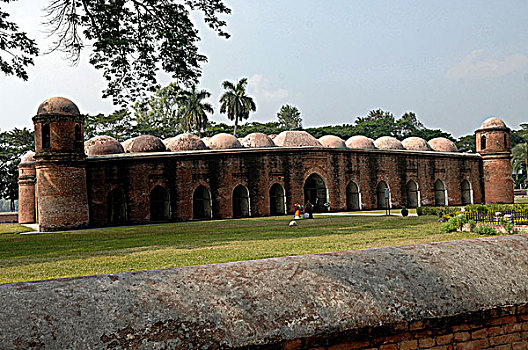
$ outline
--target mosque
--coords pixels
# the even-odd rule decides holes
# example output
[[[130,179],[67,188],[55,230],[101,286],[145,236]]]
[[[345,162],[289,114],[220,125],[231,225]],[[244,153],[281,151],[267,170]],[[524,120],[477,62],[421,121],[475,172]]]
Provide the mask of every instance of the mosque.
[[[43,101],[33,119],[35,131],[35,151],[24,155],[19,166],[19,223],[37,223],[41,232],[105,226],[156,222],[281,215],[293,212],[295,203],[311,202],[319,212],[348,211],[425,206],[463,205],[473,203],[513,203],[513,189],[510,159],[509,128],[498,118],[488,118],[476,132],[477,153],[460,153],[453,142],[443,137],[427,141],[413,136],[402,141],[386,136],[373,140],[363,136],[354,136],[345,141],[336,136],[329,135],[316,139],[304,131],[285,131],[278,135],[251,134],[240,140],[226,133],[203,139],[191,134],[182,134],[162,141],[154,136],[144,135],[120,143],[109,136],[98,136],[85,142],[82,116],[74,103],[66,98],[56,97]]]

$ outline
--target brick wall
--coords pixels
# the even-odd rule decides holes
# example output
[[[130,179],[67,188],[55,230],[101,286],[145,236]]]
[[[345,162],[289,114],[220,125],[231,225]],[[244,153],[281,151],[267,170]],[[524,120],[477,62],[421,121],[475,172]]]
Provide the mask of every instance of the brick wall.
[[[276,182],[285,189],[287,210],[292,213],[296,202],[305,203],[304,186],[307,177],[315,173],[322,177],[326,186],[331,211],[347,211],[346,187],[352,180],[360,187],[363,209],[374,209],[378,207],[376,188],[379,181],[385,181],[391,190],[391,201],[394,209],[407,204],[406,184],[411,180],[417,181],[422,205],[434,205],[434,182],[439,179],[446,185],[449,205],[461,205],[461,181],[466,178],[471,184],[475,204],[483,201],[483,184],[480,155],[401,151],[314,149],[291,149],[278,148],[265,150],[249,149],[233,151],[207,151],[187,153],[173,153],[90,157],[87,161],[87,177],[92,225],[107,225],[107,197],[111,190],[119,188],[125,193],[130,223],[145,223],[150,221],[150,194],[154,187],[161,185],[170,194],[173,220],[188,220],[193,218],[193,193],[199,185],[205,186],[211,193],[213,218],[228,218],[233,216],[232,194],[235,187],[241,184],[249,190],[252,216],[270,215],[270,189]]]
[[[7,213],[0,213],[0,223],[14,223],[18,222],[18,213],[13,213],[9,212]]]

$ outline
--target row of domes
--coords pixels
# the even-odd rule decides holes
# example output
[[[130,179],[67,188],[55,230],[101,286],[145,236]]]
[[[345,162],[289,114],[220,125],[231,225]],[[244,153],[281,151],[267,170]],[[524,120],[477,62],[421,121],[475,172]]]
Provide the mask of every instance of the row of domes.
[[[266,135],[262,133],[253,133],[239,139],[232,135],[223,133],[210,137],[200,138],[193,134],[183,134],[163,140],[151,135],[144,135],[127,140],[121,143],[109,136],[97,136],[85,142],[85,153],[89,156],[128,153],[158,152],[169,151],[175,152],[196,150],[215,149],[257,148],[274,147],[313,147],[363,149],[398,150],[458,152],[456,145],[451,141],[445,138],[435,138],[428,142],[418,137],[409,137],[401,142],[394,137],[384,136],[374,140],[364,136],[354,136],[345,141],[335,135],[327,135],[317,139],[304,131],[285,131],[277,135]]]

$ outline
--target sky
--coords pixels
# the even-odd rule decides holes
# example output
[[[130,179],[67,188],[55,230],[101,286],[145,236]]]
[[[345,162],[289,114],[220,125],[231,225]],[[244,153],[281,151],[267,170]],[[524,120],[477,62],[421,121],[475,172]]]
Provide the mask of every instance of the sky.
[[[512,129],[528,121],[528,58],[528,1],[402,1],[306,0],[270,1],[225,0],[233,13],[226,17],[231,38],[226,41],[200,23],[200,51],[208,57],[208,63],[204,64],[200,87],[212,93],[210,101],[216,109],[210,120],[231,123],[219,110],[218,100],[222,92],[221,83],[225,80],[236,81],[242,77],[249,78],[248,92],[257,102],[257,112],[250,115],[249,121],[267,122],[276,120],[276,114],[282,105],[291,104],[300,109],[304,127],[351,123],[371,110],[380,108],[400,117],[404,112],[413,111],[428,128],[439,128],[457,137],[472,133],[488,116],[498,116]],[[14,127],[32,127],[31,119],[42,101],[53,96],[64,96],[75,102],[83,114],[110,113],[115,109],[110,100],[101,98],[105,85],[101,73],[86,63],[90,52],[84,52],[81,63],[72,68],[60,52],[38,57],[29,71],[30,78],[26,83],[14,77],[0,76],[0,129],[5,130]],[[19,0],[1,7],[8,10],[21,28],[37,39],[43,52],[50,43],[41,24],[45,0]],[[171,80],[163,75],[160,80],[165,84]]]

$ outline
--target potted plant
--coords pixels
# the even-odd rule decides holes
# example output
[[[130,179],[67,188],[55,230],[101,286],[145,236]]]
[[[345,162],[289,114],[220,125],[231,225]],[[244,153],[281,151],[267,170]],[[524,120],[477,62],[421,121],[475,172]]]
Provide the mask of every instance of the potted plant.
[[[401,215],[404,217],[408,216],[408,210],[404,205],[401,210]]]

